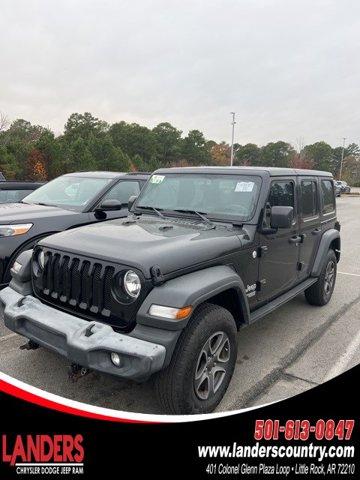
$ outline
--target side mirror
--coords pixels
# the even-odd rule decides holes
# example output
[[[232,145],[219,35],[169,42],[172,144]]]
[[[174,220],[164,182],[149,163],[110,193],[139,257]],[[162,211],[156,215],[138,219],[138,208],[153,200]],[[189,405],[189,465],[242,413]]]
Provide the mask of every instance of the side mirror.
[[[273,206],[271,209],[271,216],[270,221],[271,227],[275,229],[282,228],[290,228],[292,224],[294,217],[294,211],[293,207],[287,206]]]
[[[120,210],[122,207],[123,206],[119,200],[113,199],[107,199],[102,202],[97,209],[97,210],[106,211],[113,211]]]
[[[134,195],[129,198],[128,205],[128,210],[131,211],[132,207],[136,200],[137,200],[138,196]]]

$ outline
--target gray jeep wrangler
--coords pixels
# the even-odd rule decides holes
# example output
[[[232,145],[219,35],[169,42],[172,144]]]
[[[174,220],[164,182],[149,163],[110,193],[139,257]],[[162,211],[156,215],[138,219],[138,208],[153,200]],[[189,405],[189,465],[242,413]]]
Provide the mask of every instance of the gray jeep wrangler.
[[[79,368],[94,370],[143,382],[153,375],[161,404],[167,412],[178,414],[204,413],[213,411],[224,396],[232,376],[236,360],[238,330],[258,320],[302,292],[310,304],[320,306],[328,303],[333,292],[340,253],[340,226],[337,220],[333,178],[329,173],[309,170],[240,167],[163,168],[154,173],[138,197],[131,199],[131,211],[128,217],[90,225],[52,235],[40,241],[32,251],[23,252],[13,265],[11,285],[0,292],[6,327],[29,339],[28,348],[44,347],[56,351]]]

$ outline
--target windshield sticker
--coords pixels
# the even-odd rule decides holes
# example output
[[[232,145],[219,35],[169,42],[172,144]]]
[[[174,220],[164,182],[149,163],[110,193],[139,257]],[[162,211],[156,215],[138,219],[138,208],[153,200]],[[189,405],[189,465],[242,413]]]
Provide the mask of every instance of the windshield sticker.
[[[156,184],[162,183],[165,177],[166,176],[160,175],[153,175],[150,180],[151,183]]]
[[[237,182],[235,189],[235,192],[252,192],[254,187],[254,182],[248,181],[250,182],[246,182],[242,181],[241,182]]]

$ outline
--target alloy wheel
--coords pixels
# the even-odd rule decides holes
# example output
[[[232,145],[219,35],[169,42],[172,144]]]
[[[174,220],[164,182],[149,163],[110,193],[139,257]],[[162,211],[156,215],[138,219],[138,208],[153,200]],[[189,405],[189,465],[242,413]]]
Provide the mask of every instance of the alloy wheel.
[[[333,260],[332,260],[327,264],[326,268],[324,282],[324,291],[326,296],[328,296],[332,291],[334,286],[335,278],[335,264]]]
[[[230,355],[230,341],[228,335],[222,331],[218,331],[210,336],[201,349],[197,362],[194,378],[194,387],[197,397],[202,400],[207,400],[215,395],[222,384],[226,375],[227,369],[229,365]]]

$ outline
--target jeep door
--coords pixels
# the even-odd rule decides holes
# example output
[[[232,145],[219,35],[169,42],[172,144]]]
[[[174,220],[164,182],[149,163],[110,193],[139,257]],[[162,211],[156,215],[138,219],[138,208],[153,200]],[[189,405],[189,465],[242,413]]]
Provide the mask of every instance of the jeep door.
[[[318,179],[320,178],[310,178],[299,177],[300,217],[300,234],[302,238],[299,255],[299,275],[302,280],[309,276],[321,238],[322,231],[336,218],[336,210],[334,188],[332,179],[328,178]]]
[[[296,181],[292,178],[279,178],[272,180],[267,204],[266,211],[270,213],[270,207],[275,206],[290,206],[294,208],[294,219],[290,228],[278,229],[275,233],[265,234],[260,233],[260,243],[259,284],[260,289],[258,295],[259,301],[267,301],[290,289],[296,283],[298,276],[297,266],[299,251],[299,242],[300,240],[298,228],[296,193]],[[270,227],[270,217],[269,213],[264,220],[265,226]]]
[[[301,240],[299,251],[299,278],[302,279],[308,278],[313,261],[314,256],[317,250],[321,236],[321,230],[319,192],[319,186],[317,177],[298,177],[299,205],[299,224]]]

